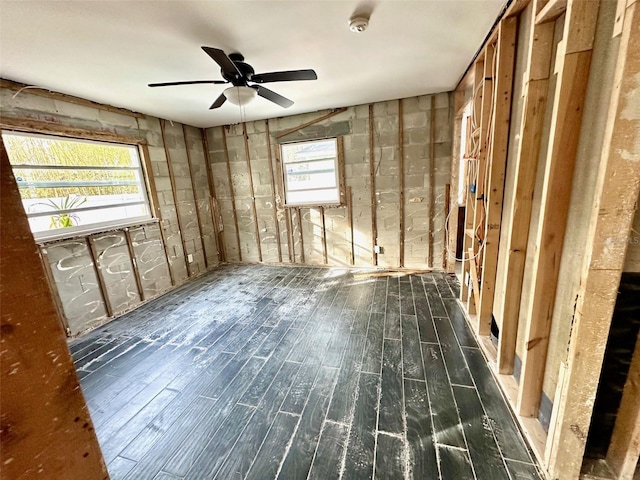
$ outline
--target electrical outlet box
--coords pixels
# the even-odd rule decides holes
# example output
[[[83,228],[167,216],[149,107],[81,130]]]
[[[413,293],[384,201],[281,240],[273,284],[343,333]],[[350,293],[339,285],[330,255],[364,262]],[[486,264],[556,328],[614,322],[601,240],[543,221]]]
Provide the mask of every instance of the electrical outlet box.
[[[383,247],[379,245],[375,245],[374,248],[374,253],[379,254],[384,254],[384,247]]]
[[[193,254],[189,254],[187,255],[188,263],[192,263],[193,261]]]

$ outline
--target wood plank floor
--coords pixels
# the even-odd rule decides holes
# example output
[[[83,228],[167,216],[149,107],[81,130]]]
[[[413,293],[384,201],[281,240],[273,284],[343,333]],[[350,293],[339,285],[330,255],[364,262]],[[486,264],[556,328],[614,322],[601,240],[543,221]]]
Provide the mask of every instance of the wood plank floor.
[[[323,479],[450,479],[455,480],[540,479],[531,456],[455,300],[458,288],[456,278],[438,273],[396,277],[362,278],[342,269],[258,266],[224,266],[69,344],[112,479]]]

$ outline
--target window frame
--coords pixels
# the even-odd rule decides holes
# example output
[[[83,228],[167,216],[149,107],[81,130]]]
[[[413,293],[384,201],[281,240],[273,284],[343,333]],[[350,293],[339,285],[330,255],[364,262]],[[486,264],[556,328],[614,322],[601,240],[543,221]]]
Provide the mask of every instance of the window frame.
[[[329,207],[335,207],[344,206],[344,177],[342,155],[343,150],[342,145],[342,137],[329,137],[327,138],[317,138],[309,140],[301,140],[284,142],[279,144],[279,150],[281,161],[282,193],[283,205],[288,208]],[[338,199],[334,202],[327,201],[327,202],[318,201],[306,202],[292,202],[288,201],[288,188],[286,166],[287,164],[284,159],[283,147],[290,145],[301,144],[309,144],[329,141],[334,140],[336,154],[334,158],[336,186],[337,194]],[[296,191],[328,190],[327,188],[293,190]],[[319,159],[311,161],[325,161],[329,159]]]
[[[24,128],[6,125],[0,125],[0,138],[5,149],[4,140],[1,136],[5,134],[19,136],[45,138],[73,142],[95,143],[134,149],[138,158],[138,165],[134,167],[108,167],[102,166],[79,168],[90,170],[126,170],[138,172],[143,200],[131,203],[131,205],[147,205],[148,215],[126,218],[128,219],[93,223],[89,225],[77,225],[72,227],[60,228],[51,231],[31,232],[36,242],[42,244],[85,236],[107,231],[124,229],[129,227],[157,222],[158,218],[153,192],[150,183],[148,161],[144,142],[133,137],[120,138],[115,136],[91,135],[91,132],[83,132],[83,136],[68,135],[64,132]],[[12,175],[17,178],[15,167],[22,168],[42,168],[37,165],[12,165]],[[49,215],[52,212],[43,212],[32,214],[25,211],[27,218]],[[68,210],[76,212],[102,209],[99,207],[87,207]],[[73,169],[74,167],[53,165],[44,167],[50,169]],[[109,208],[114,206],[112,205],[101,208]]]

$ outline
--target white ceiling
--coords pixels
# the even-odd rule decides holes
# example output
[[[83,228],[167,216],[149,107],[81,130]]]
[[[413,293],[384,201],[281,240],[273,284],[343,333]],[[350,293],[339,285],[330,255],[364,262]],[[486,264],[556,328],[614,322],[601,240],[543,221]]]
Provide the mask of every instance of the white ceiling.
[[[257,72],[313,68],[319,76],[317,81],[272,83],[266,86],[296,102],[286,110],[259,97],[244,108],[247,121],[451,90],[455,86],[498,15],[505,0],[378,1],[367,6],[373,9],[368,30],[360,35],[348,31],[348,19],[364,4],[346,0],[249,1],[237,0],[196,1],[0,1],[0,77],[200,127],[207,127],[241,121],[240,108],[227,102],[218,110],[207,110],[225,85],[200,85],[148,88],[147,83],[186,80],[221,79],[219,67],[199,48],[204,45],[241,53]]]

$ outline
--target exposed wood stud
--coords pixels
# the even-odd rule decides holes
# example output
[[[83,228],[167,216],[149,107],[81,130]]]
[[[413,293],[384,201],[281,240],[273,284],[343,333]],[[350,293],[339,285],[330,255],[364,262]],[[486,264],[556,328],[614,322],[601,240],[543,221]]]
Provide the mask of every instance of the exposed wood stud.
[[[224,239],[221,222],[219,224],[219,208],[217,202],[217,197],[215,187],[209,150],[207,134],[205,129],[200,129],[201,136],[205,157],[208,183],[209,187],[210,210],[216,243],[217,253],[219,261],[226,261],[225,252]]]
[[[108,317],[113,317],[114,313],[108,294],[108,290],[101,272],[101,267],[99,263],[99,258],[100,256],[95,246],[94,239],[92,236],[87,236],[86,241],[98,283],[98,286],[103,300]]]
[[[196,190],[195,178],[194,178],[192,161],[188,143],[187,127],[183,123],[182,127],[188,168],[194,200],[194,205],[198,227],[205,265],[208,270],[209,266],[209,262],[207,257],[203,232],[202,221]]]
[[[267,145],[269,169],[269,173],[272,195],[273,215],[276,234],[278,258],[278,262],[282,263],[282,254],[280,232],[280,227],[277,212],[277,204],[276,199],[277,195],[276,191],[274,173],[271,138],[268,118],[265,122],[265,132]]]
[[[582,49],[585,45],[585,33],[591,32],[591,45],[594,37],[599,2],[569,1],[565,20],[566,54],[561,58],[551,124],[550,143],[544,176],[539,226],[535,242],[536,248],[532,268],[525,338],[525,348],[523,356],[517,407],[518,413],[523,416],[537,416],[541,394],[556,290],[570,201],[576,154],[581,128],[583,108],[591,61],[591,50],[582,50],[572,53],[577,48]],[[580,31],[580,36],[571,32],[576,29]]]
[[[242,123],[242,132],[245,149],[245,156],[247,165],[249,184],[249,188],[251,200],[252,214],[253,214],[255,231],[256,243],[258,252],[259,262],[263,261],[260,235],[259,220],[257,213],[255,196],[250,154],[248,142],[248,136],[246,126],[246,121]]]
[[[239,261],[242,262],[242,253],[240,241],[240,237],[238,223],[236,208],[235,197],[233,185],[233,180],[231,172],[230,162],[227,141],[226,126],[221,126],[224,146],[227,173],[230,197],[235,229],[236,242],[237,244]],[[227,254],[227,258],[229,257]]]
[[[64,311],[63,305],[51,266],[48,259],[47,247],[39,246],[39,251],[48,285],[51,291],[54,302],[59,319],[67,335],[71,332],[68,320]]]
[[[322,116],[280,133],[275,136],[276,140],[282,138],[290,134],[312,125],[323,121],[347,110],[347,107],[336,109]]]
[[[588,433],[606,345],[634,217],[640,192],[640,171],[637,160],[640,156],[640,147],[637,140],[640,136],[640,115],[633,102],[640,94],[640,87],[637,80],[640,76],[640,9],[638,1],[627,4],[614,74],[611,100],[608,110],[603,146],[600,159],[581,275],[581,281],[572,326],[567,359],[567,369],[561,395],[565,400],[558,406],[557,425],[550,450],[548,470],[552,478],[578,478],[581,469],[585,446],[584,436]],[[629,451],[623,446],[610,452],[610,458],[624,459],[628,454],[634,462],[639,454],[637,442]],[[597,9],[599,5],[592,2],[569,2],[567,17],[572,17],[572,7]],[[638,435],[637,418],[627,418],[627,426]],[[581,10],[581,19],[593,17]],[[638,407],[636,395],[634,400],[636,415]],[[579,24],[584,29],[590,27],[583,22]],[[574,64],[564,66],[570,68],[575,71]],[[625,411],[619,410],[618,415],[625,415]]]
[[[399,267],[404,268],[405,246],[405,208],[404,204],[405,200],[404,183],[405,178],[404,169],[404,137],[403,114],[403,104],[402,99],[398,99],[398,169],[399,189]],[[430,269],[432,264],[429,264]]]
[[[344,145],[344,139],[342,135],[337,138],[337,159],[338,169],[339,185],[340,205],[346,205],[345,194],[346,196],[345,187],[345,168]]]
[[[549,0],[543,8],[539,11],[535,17],[535,24],[542,24],[547,22],[551,22],[555,20],[564,13],[567,7],[567,0]]]
[[[372,256],[372,264],[376,267],[378,264],[378,257],[375,251],[375,247],[377,244],[377,206],[375,186],[375,165],[374,142],[374,115],[373,106],[371,103],[368,108],[369,112],[369,176],[371,211],[372,247],[371,246]]]
[[[301,249],[300,255],[301,263],[304,264],[305,262],[304,246],[303,225],[300,207],[295,207],[298,223],[299,233],[299,237]]]
[[[124,228],[123,230],[127,244],[128,249],[133,270],[134,277],[140,298],[141,301],[145,301],[145,296],[136,257],[130,232],[128,228]]]
[[[523,112],[521,127],[521,138],[515,160],[516,164],[515,169],[513,193],[513,211],[510,227],[504,234],[506,238],[505,250],[506,254],[504,287],[500,293],[503,299],[499,315],[502,320],[498,342],[498,369],[501,374],[513,374],[517,333],[528,239],[537,169],[548,93],[554,30],[554,23],[535,25],[532,17],[528,64],[528,76],[524,89]],[[537,4],[537,0],[534,4],[534,12]]]
[[[291,215],[291,211],[288,207],[285,211],[285,216],[287,227],[289,258],[290,263],[296,263],[295,249],[294,242],[293,230],[293,226]]]
[[[448,182],[445,186],[444,216],[443,231],[443,240],[442,263],[442,267],[446,272],[447,266],[447,251],[449,239],[448,238],[447,231],[448,229],[447,220],[450,216],[450,206],[451,186]]]
[[[275,161],[276,165],[275,172],[277,176],[277,183],[280,201],[284,214],[285,224],[287,231],[289,263],[295,263],[295,254],[294,239],[292,229],[292,222],[290,209],[283,206],[285,198],[285,194],[283,184],[283,172],[280,157],[281,151],[278,145],[276,146],[275,153]]]
[[[188,276],[191,277],[193,273],[189,261],[188,263],[186,245],[181,217],[179,209],[179,203],[177,195],[176,184],[170,153],[166,143],[165,120],[159,119],[160,123],[163,145],[167,162],[175,210],[178,228],[178,234],[180,238],[182,247],[183,257],[187,270]]]
[[[434,229],[435,205],[436,198],[435,193],[435,151],[436,129],[435,95],[431,95],[430,100],[430,123],[429,146],[429,183],[428,187],[429,191],[429,206],[428,225],[429,235],[428,258],[427,263],[429,268],[433,268],[434,264],[434,256],[433,254],[435,234]],[[448,203],[447,199],[444,203]]]
[[[327,240],[326,239],[326,228],[325,209],[321,206],[319,209],[321,220],[322,235],[321,239],[322,243],[323,259],[324,265],[328,264]]]
[[[350,265],[355,265],[355,255],[354,232],[353,223],[352,190],[350,186],[346,186],[346,203],[347,218],[349,227],[350,237],[350,245],[351,249],[350,256]]]
[[[487,188],[485,189],[486,205],[484,224],[485,235],[482,262],[482,277],[477,308],[478,316],[478,327],[480,335],[490,335],[498,260],[498,249],[500,238],[505,173],[508,151],[510,118],[517,28],[517,17],[512,17],[500,21],[496,53],[497,61],[494,83],[495,91],[491,109],[493,112],[491,129],[493,137],[488,162]]]

